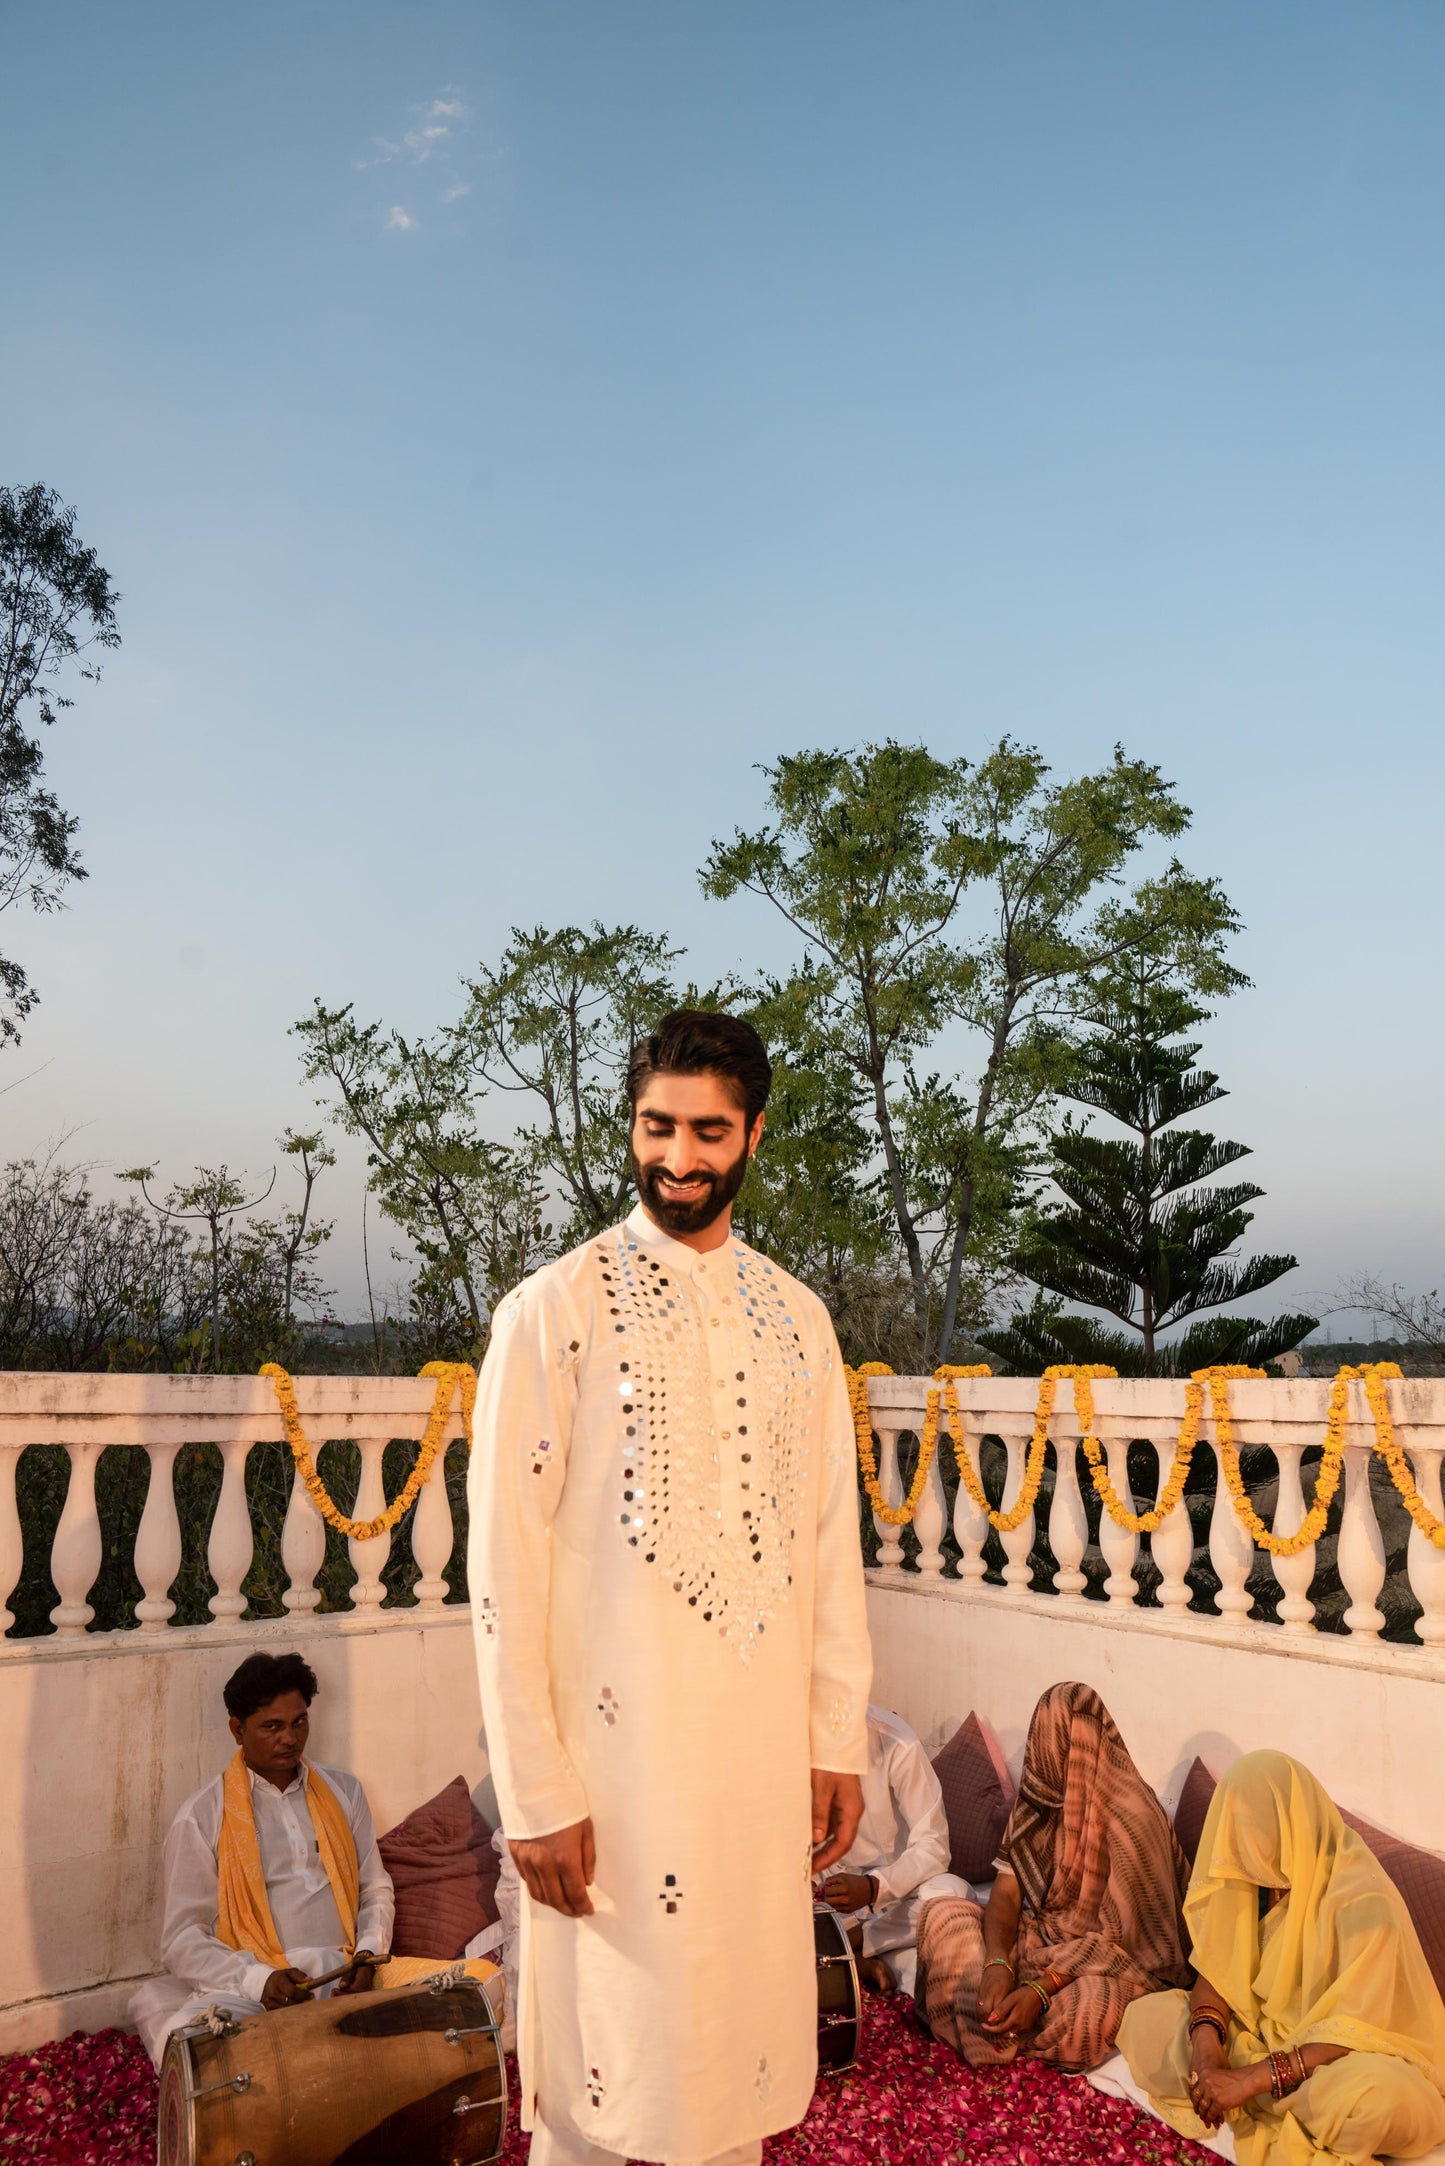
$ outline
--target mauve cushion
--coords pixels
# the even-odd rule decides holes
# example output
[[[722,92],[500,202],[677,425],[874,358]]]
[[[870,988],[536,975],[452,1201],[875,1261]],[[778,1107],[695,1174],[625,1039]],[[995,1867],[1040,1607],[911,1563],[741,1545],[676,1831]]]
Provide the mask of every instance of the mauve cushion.
[[[991,1879],[1002,1836],[1015,1797],[1004,1758],[976,1715],[972,1712],[931,1764],[940,1781],[950,1835],[952,1872],[972,1884]]]
[[[1174,1829],[1183,1852],[1191,1867],[1196,1857],[1205,1819],[1216,1787],[1216,1779],[1200,1758],[1196,1757],[1187,1773],[1174,1816]]]
[[[1445,1998],[1445,1859],[1395,1837],[1350,1812],[1341,1812],[1345,1822],[1363,1838],[1400,1893],[1414,1925],[1429,1969],[1440,1992]]]
[[[395,1886],[396,1914],[391,1954],[442,1959],[459,1958],[469,1941],[499,1917],[494,1892],[501,1864],[492,1848],[492,1830],[473,1804],[465,1778],[459,1776],[379,1840],[379,1852]]]

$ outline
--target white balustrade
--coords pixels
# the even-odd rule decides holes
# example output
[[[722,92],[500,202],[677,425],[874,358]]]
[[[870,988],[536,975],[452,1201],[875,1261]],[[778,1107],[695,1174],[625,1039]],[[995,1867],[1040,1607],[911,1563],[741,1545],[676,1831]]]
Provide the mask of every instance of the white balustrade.
[[[895,1425],[875,1428],[879,1491],[888,1507],[895,1509],[901,1504],[903,1493],[898,1461],[899,1430]],[[901,1527],[890,1524],[875,1509],[873,1516],[880,1547],[877,1562],[880,1567],[896,1567],[902,1564],[904,1555],[901,1540]]]
[[[936,1578],[941,1575],[944,1562],[942,1540],[947,1522],[946,1505],[939,1454],[944,1449],[944,1439],[940,1436],[938,1450],[931,1465],[916,1511],[913,1523],[920,1547],[915,1562],[921,1576]]]
[[[1005,1584],[1012,1587],[1027,1587],[1031,1581],[1031,1571],[1028,1559],[1034,1540],[1034,1514],[1030,1511],[1016,1528],[998,1531],[1006,1559],[1002,1574]],[[1004,1515],[1012,1511],[1021,1493],[1026,1471],[1026,1445],[1033,1426],[1023,1429],[1011,1422],[1002,1438],[1007,1454],[1007,1471],[999,1509]]]
[[[381,1576],[389,1557],[392,1535],[389,1531],[364,1540],[347,1538],[351,1562],[357,1576],[350,1593],[356,1609],[379,1607],[387,1594]],[[380,1516],[386,1508],[382,1463],[388,1437],[370,1435],[359,1438],[362,1466],[357,1498],[349,1517],[362,1523]]]
[[[1186,1499],[1182,1496],[1150,1537],[1151,1556],[1161,1576],[1155,1597],[1163,1610],[1187,1610],[1193,1596],[1186,1577],[1193,1562],[1194,1540]],[[1154,1445],[1158,1462],[1158,1480],[1155,1496],[1155,1510],[1160,1507],[1172,1466],[1177,1439],[1175,1431],[1151,1425],[1149,1440]]]
[[[989,1530],[989,1523],[984,1510],[975,1501],[965,1481],[960,1477],[955,1498],[953,1530],[960,1552],[958,1575],[962,1580],[976,1584],[983,1580],[987,1569],[983,1553]],[[959,1449],[967,1452],[974,1467],[981,1470],[982,1434],[969,1434],[968,1425],[961,1412],[959,1425],[964,1435]]]
[[[1407,1547],[1407,1569],[1411,1589],[1422,1610],[1415,1629],[1421,1642],[1430,1647],[1445,1646],[1445,1551],[1412,1523]],[[1427,1510],[1439,1521],[1445,1518],[1445,1504],[1442,1500],[1442,1455],[1440,1447],[1423,1444],[1406,1434],[1399,1435],[1412,1463],[1416,1485]]]
[[[1310,1545],[1294,1555],[1270,1554],[1270,1564],[1282,1591],[1278,1620],[1287,1632],[1312,1631],[1315,1610],[1307,1595],[1315,1571],[1315,1545]],[[1275,1447],[1278,1475],[1276,1507],[1271,1532],[1280,1539],[1296,1535],[1306,1516],[1301,1473],[1302,1445],[1281,1443]]]
[[[7,1604],[17,1585],[24,1562],[24,1543],[16,1496],[16,1483],[19,1453],[13,1449],[0,1450],[0,1634],[7,1632],[16,1619]]]
[[[248,1604],[241,1585],[250,1570],[254,1552],[254,1539],[245,1491],[245,1470],[253,1440],[232,1438],[222,1445],[223,1478],[208,1541],[208,1565],[217,1590],[207,1603],[213,1618],[230,1620],[241,1618]]]
[[[1216,1487],[1209,1531],[1209,1560],[1221,1583],[1214,1600],[1221,1616],[1237,1620],[1249,1616],[1253,1602],[1246,1585],[1256,1556],[1252,1539],[1240,1523],[1227,1488],[1222,1455],[1216,1450]]]
[[[418,1608],[431,1609],[444,1605],[449,1589],[443,1574],[452,1552],[455,1536],[445,1476],[445,1452],[437,1456],[431,1476],[420,1492],[412,1522],[412,1549],[420,1574],[414,1590]]]
[[[1387,1620],[1376,1602],[1386,1577],[1387,1559],[1371,1491],[1371,1448],[1357,1445],[1345,1447],[1345,1490],[1337,1552],[1337,1570],[1350,1601],[1342,1620],[1353,1635],[1377,1637]]]
[[[1054,1449],[1056,1466],[1054,1491],[1048,1522],[1048,1541],[1059,1567],[1054,1579],[1059,1596],[1079,1600],[1087,1588],[1087,1578],[1081,1568],[1088,1546],[1088,1521],[1077,1472],[1077,1449],[1072,1440],[1055,1438]]]
[[[56,1633],[73,1639],[95,1623],[91,1598],[103,1564],[95,1472],[101,1450],[117,1445],[146,1451],[150,1475],[131,1560],[142,1590],[134,1624],[151,1638],[175,1626],[174,1587],[185,1563],[175,1492],[176,1457],[183,1443],[214,1442],[222,1456],[222,1482],[207,1540],[213,1620],[231,1625],[243,1620],[255,1539],[246,1498],[246,1463],[253,1444],[282,1437],[271,1387],[249,1378],[37,1376],[0,1373],[0,1611],[13,1591],[25,1562],[14,1488],[19,1454],[29,1443],[63,1446],[70,1476],[50,1555]],[[1191,1567],[1203,1556],[1184,1500],[1149,1537],[1159,1576],[1157,1603],[1142,1604],[1137,1585],[1139,1537],[1103,1516],[1098,1539],[1106,1577],[1101,1602],[1089,1599],[1087,1476],[1080,1477],[1071,1394],[1060,1392],[1053,1425],[1052,1497],[1001,1537],[1008,1598],[1080,1606],[1117,1622],[1162,1627],[1191,1608]],[[1373,1426],[1363,1390],[1351,1391],[1334,1561],[1347,1597],[1341,1627],[1322,1639],[1343,1649],[1377,1641],[1402,1602],[1417,1604],[1416,1658],[1445,1651],[1445,1550],[1412,1526],[1402,1561],[1403,1516],[1375,1468]],[[1319,1564],[1319,1545],[1268,1562],[1281,1590],[1278,1626],[1253,1619],[1250,1582],[1259,1558],[1228,1493],[1208,1416],[1197,1460],[1215,1487],[1205,1547],[1218,1584],[1214,1629],[1307,1636],[1320,1648],[1309,1590]],[[306,1435],[356,1443],[362,1472],[352,1517],[369,1520],[384,1511],[383,1457],[389,1437],[422,1434],[432,1387],[409,1379],[297,1379]],[[1232,1383],[1233,1432],[1240,1451],[1268,1447],[1279,1470],[1273,1527],[1284,1536],[1301,1526],[1312,1481],[1302,1475],[1302,1453],[1324,1437],[1328,1385],[1308,1380]],[[988,1518],[960,1480],[952,1505],[958,1564],[944,1562],[952,1438],[945,1430],[922,1490],[908,1545],[918,1577],[987,1601]],[[1096,1427],[1116,1494],[1132,1503],[1127,1461],[1131,1440],[1147,1441],[1157,1454],[1156,1502],[1163,1495],[1185,1406],[1181,1383],[1099,1380],[1094,1387]],[[1022,1489],[1038,1384],[1023,1378],[959,1380],[959,1405],[969,1463],[981,1471],[982,1438],[1000,1438],[1008,1460],[1001,1503],[1011,1509]],[[1427,1511],[1442,1517],[1445,1381],[1390,1385],[1396,1427]],[[285,1610],[300,1622],[318,1610],[325,1528],[304,1486],[293,1477],[281,1535]],[[882,1494],[892,1507],[902,1502],[899,1438],[920,1435],[932,1380],[890,1376],[870,1382]],[[411,1520],[418,1609],[435,1611],[445,1602],[454,1528],[440,1460]],[[350,1543],[355,1610],[389,1609],[384,1577],[392,1536]],[[1051,1588],[1034,1590],[1030,1561],[1045,1521],[1055,1567]],[[905,1540],[875,1514],[881,1565],[902,1566]],[[1187,1618],[1189,1632],[1211,1630],[1204,1611]]]
[[[1138,1555],[1139,1535],[1131,1529],[1120,1527],[1105,1508],[1100,1519],[1099,1546],[1108,1570],[1104,1583],[1105,1596],[1111,1601],[1133,1602],[1138,1592],[1134,1573]],[[1108,1436],[1104,1441],[1107,1469],[1115,1494],[1127,1508],[1132,1509],[1133,1502],[1128,1471],[1128,1439],[1121,1436]]]
[[[164,1631],[176,1607],[168,1592],[181,1567],[183,1551],[182,1535],[174,1492],[174,1463],[180,1444],[171,1442],[148,1445],[149,1482],[135,1546],[134,1569],[144,1594],[136,1606],[137,1624],[147,1632]]]
[[[61,1599],[49,1614],[58,1634],[69,1635],[83,1633],[95,1613],[86,1597],[98,1577],[103,1557],[102,1534],[95,1500],[95,1471],[102,1444],[98,1441],[70,1447],[70,1478],[51,1553],[51,1575]]]
[[[294,1473],[282,1531],[281,1546],[283,1563],[289,1583],[282,1595],[284,1609],[302,1619],[318,1609],[322,1596],[315,1582],[324,1562],[326,1550],[326,1525],[310,1498],[298,1468]]]

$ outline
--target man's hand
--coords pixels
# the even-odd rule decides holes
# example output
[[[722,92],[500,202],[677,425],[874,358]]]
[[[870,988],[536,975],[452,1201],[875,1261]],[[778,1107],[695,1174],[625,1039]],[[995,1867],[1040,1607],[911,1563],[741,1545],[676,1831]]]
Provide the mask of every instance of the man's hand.
[[[338,1983],[336,1990],[338,1996],[369,1992],[374,1986],[376,1962],[370,1949],[357,1950],[349,1976]]]
[[[536,1839],[508,1838],[511,1855],[522,1880],[534,1900],[573,1918],[593,1915],[593,1906],[587,1891],[595,1877],[596,1855],[593,1825],[590,1818]]]
[[[834,1876],[825,1882],[818,1892],[819,1899],[837,1911],[848,1913],[871,1907],[874,1900],[874,1883],[868,1875],[845,1873]]]
[[[304,1989],[310,1984],[306,1973],[296,1968],[272,1970],[267,1979],[261,1995],[262,2007],[268,2010],[304,2003],[308,1997]]]
[[[812,1806],[812,1872],[817,1875],[844,1857],[854,1841],[863,1813],[863,1796],[859,1776],[814,1768],[811,1772]]]

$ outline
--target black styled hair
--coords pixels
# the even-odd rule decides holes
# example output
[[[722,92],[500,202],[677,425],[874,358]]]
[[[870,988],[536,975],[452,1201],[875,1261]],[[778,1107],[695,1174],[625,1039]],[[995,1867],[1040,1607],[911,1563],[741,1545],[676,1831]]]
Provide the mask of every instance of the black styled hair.
[[[627,1071],[627,1092],[635,1116],[639,1096],[650,1077],[659,1074],[714,1074],[726,1080],[743,1111],[749,1131],[766,1105],[773,1073],[766,1047],[756,1030],[748,1022],[719,1011],[680,1009],[663,1017],[653,1033],[634,1044]]]
[[[279,1656],[258,1652],[249,1656],[232,1675],[224,1687],[224,1703],[229,1717],[243,1722],[260,1709],[283,1695],[298,1691],[309,1707],[318,1689],[318,1681],[313,1670],[300,1654],[293,1652]]]

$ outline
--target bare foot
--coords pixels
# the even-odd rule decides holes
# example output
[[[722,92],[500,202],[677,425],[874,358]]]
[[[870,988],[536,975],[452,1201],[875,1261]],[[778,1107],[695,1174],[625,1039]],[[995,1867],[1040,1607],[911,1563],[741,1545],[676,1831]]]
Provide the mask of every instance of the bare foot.
[[[890,1965],[881,1956],[863,1957],[858,1964],[859,1977],[865,1991],[875,1995],[884,1996],[893,1994],[897,1988],[896,1977]]]

